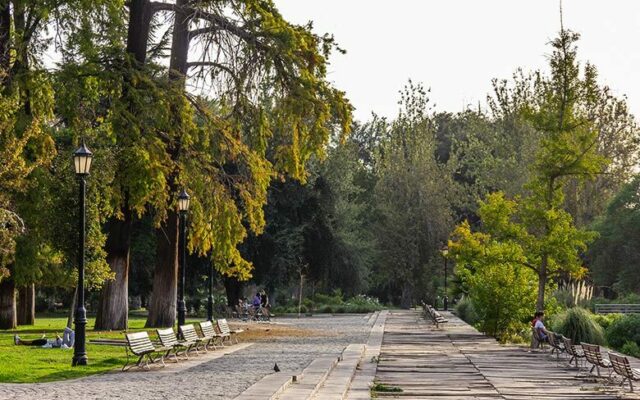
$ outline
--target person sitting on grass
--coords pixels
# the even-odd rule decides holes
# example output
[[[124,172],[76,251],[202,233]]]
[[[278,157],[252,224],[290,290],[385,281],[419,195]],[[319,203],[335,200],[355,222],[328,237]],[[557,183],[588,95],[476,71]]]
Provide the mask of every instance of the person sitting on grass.
[[[46,339],[45,335],[43,334],[42,338],[33,340],[27,340],[21,339],[18,335],[14,335],[14,345],[37,346],[47,348],[69,348],[73,347],[75,339],[75,335],[74,331],[70,327],[66,327],[63,333],[63,336],[56,335],[56,339]]]

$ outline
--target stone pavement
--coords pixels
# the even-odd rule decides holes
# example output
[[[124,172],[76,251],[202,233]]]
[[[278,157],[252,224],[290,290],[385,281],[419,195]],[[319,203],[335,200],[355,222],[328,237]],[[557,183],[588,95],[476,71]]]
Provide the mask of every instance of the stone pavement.
[[[0,400],[27,400],[128,399],[232,399],[259,380],[273,371],[276,361],[283,374],[301,370],[317,358],[338,353],[351,343],[365,343],[370,329],[362,315],[343,315],[339,316],[324,316],[296,319],[279,318],[277,322],[311,330],[315,333],[306,337],[278,337],[256,342],[252,345],[245,343],[228,347],[224,352],[220,350],[176,364],[168,361],[166,368],[143,371],[114,372],[73,380],[36,384],[0,384]]]

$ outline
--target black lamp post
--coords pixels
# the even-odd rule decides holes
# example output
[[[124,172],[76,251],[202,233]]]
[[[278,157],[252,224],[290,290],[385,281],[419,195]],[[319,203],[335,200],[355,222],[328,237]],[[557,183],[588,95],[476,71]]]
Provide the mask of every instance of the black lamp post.
[[[214,268],[213,261],[210,266],[209,275],[209,286],[208,295],[207,314],[207,318],[209,321],[213,321],[213,284]]]
[[[85,204],[86,194],[86,178],[89,174],[92,161],[93,154],[85,145],[83,140],[82,145],[73,154],[75,172],[79,180],[79,204],[80,208],[79,223],[78,273],[77,294],[75,316],[74,320],[75,328],[75,332],[74,353],[72,361],[72,366],[81,365],[87,365],[87,357],[85,344],[86,338],[85,332],[87,320],[84,298],[84,277],[85,255],[85,240],[86,218]]]
[[[185,285],[186,253],[186,220],[190,202],[190,197],[184,189],[183,189],[178,198],[178,206],[180,218],[180,233],[179,248],[180,266],[179,289],[179,295],[177,303],[178,321],[178,325],[181,326],[185,324],[186,312],[186,308],[184,298]]]
[[[448,309],[448,304],[447,283],[447,269],[448,251],[448,247],[445,245],[442,250],[442,254],[444,259],[444,296],[443,300],[444,304],[444,310],[447,311]]]

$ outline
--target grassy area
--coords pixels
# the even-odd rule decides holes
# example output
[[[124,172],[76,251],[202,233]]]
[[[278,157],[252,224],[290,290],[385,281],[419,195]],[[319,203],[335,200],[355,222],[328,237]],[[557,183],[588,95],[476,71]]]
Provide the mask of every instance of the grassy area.
[[[89,318],[87,329],[87,351],[89,359],[89,365],[84,367],[71,367],[71,361],[74,349],[44,349],[39,347],[21,346],[14,346],[13,337],[16,332],[22,339],[36,339],[41,337],[43,333],[50,339],[55,338],[56,333],[61,335],[67,320],[66,315],[46,315],[36,317],[36,324],[32,326],[20,326],[17,330],[7,331],[0,331],[0,382],[14,382],[18,383],[35,382],[42,382],[75,378],[108,371],[122,366],[126,359],[124,347],[89,344],[89,339],[110,338],[125,339],[122,331],[97,332],[93,330],[95,318]],[[131,331],[144,330],[145,316],[131,315],[129,323]],[[155,330],[149,330],[150,337],[155,340]]]

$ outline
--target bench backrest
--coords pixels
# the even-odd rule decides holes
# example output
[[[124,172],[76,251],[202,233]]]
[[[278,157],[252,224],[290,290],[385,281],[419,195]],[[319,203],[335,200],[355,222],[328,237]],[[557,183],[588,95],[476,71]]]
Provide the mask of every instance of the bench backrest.
[[[616,373],[622,376],[629,378],[633,377],[633,372],[631,366],[627,357],[622,356],[609,352],[608,354],[613,368]]]
[[[197,333],[193,324],[187,324],[189,325],[184,325],[180,326],[180,331],[182,335],[183,338],[187,341],[197,341],[200,339]]]
[[[575,348],[572,339],[568,338],[563,336],[562,338],[565,348],[566,351],[569,355],[574,356],[576,355]]]
[[[582,348],[586,358],[589,363],[600,366],[604,366],[603,358],[600,350],[600,346],[598,345],[589,344],[585,343],[581,343]]]
[[[211,321],[204,321],[206,322],[201,322],[199,323],[200,329],[204,337],[210,338],[216,336],[216,334],[215,330]]]
[[[143,331],[144,332],[126,333],[125,335],[128,347],[130,348],[133,354],[137,355],[141,355],[150,352],[155,351],[154,347],[147,332]]]
[[[230,328],[226,320],[227,319],[218,319],[217,322],[219,328],[222,334],[223,334],[227,335],[231,333]]]
[[[159,338],[162,345],[162,346],[169,347],[174,346],[179,343],[176,336],[174,331],[173,328],[169,328],[165,329],[157,329],[157,333]]]

